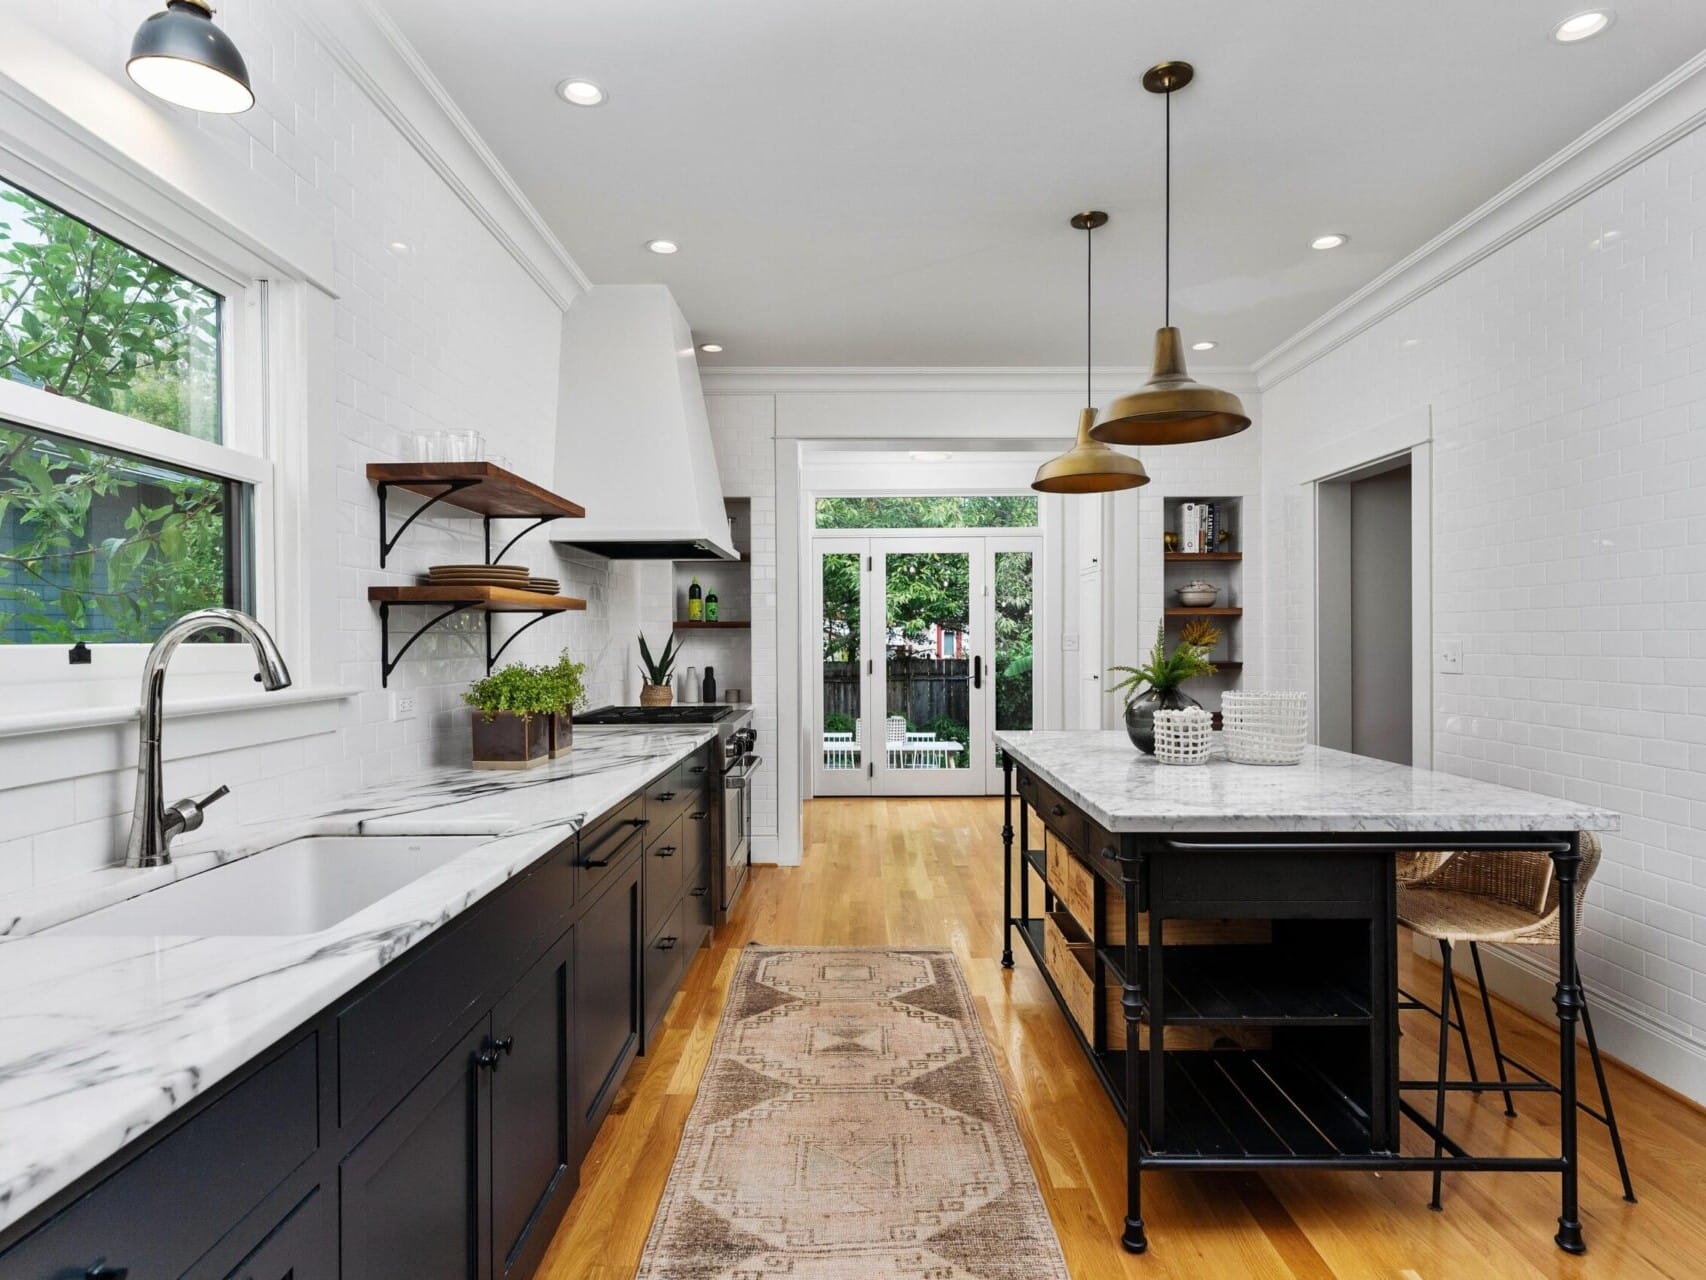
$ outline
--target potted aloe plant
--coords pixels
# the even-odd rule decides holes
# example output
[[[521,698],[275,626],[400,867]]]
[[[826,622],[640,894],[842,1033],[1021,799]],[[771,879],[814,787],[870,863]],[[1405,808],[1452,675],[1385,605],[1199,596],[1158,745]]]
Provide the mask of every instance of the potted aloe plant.
[[[549,755],[549,719],[556,706],[553,688],[541,670],[522,664],[510,664],[473,683],[462,697],[471,708],[473,767],[485,769],[526,769],[545,762]]]
[[[674,692],[670,682],[679,649],[678,639],[672,636],[657,659],[653,658],[646,640],[642,633],[639,637],[639,647],[642,660],[641,673],[644,681],[640,697],[641,706],[658,707],[672,705]]]
[[[557,758],[572,750],[573,711],[585,698],[585,663],[574,662],[566,648],[554,664],[542,670],[542,675],[548,686],[553,706],[548,716],[550,757]]]
[[[1125,720],[1128,736],[1134,745],[1145,754],[1154,755],[1154,712],[1162,709],[1173,710],[1199,706],[1196,700],[1182,692],[1180,686],[1188,679],[1213,674],[1217,668],[1208,656],[1211,647],[1184,639],[1169,653],[1166,646],[1164,621],[1158,628],[1156,640],[1147,662],[1139,666],[1113,666],[1109,673],[1122,673],[1124,677],[1110,686],[1108,693],[1126,691]]]

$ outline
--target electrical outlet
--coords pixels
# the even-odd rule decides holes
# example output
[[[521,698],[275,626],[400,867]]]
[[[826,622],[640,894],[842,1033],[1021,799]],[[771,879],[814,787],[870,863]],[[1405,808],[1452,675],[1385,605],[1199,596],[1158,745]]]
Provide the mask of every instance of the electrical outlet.
[[[1463,674],[1463,642],[1458,640],[1440,642],[1437,647],[1435,668],[1436,672],[1444,674]]]
[[[1063,652],[1077,652],[1079,649],[1079,637],[1074,634],[1062,635],[1061,646]]]
[[[398,691],[393,691],[391,697],[391,720],[398,721],[413,719],[416,715],[416,698],[413,693]]]

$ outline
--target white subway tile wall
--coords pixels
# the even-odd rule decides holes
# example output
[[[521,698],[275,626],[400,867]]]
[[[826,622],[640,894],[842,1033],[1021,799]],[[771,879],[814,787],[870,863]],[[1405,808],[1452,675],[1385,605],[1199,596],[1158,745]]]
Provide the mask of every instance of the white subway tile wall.
[[[1267,658],[1279,685],[1300,685],[1306,658],[1307,490],[1288,482],[1286,457],[1429,405],[1434,422],[1434,637],[1463,643],[1463,674],[1433,677],[1436,767],[1608,806],[1624,814],[1622,833],[1611,836],[1586,909],[1583,969],[1589,985],[1685,1040],[1706,1048],[1706,269],[1706,130],[1696,130],[1263,393],[1261,430],[1267,487],[1268,597],[1276,605]]]
[[[337,522],[337,563],[323,577],[339,595],[336,681],[361,690],[334,733],[168,761],[165,780],[172,796],[228,782],[233,796],[209,813],[209,832],[294,811],[312,799],[436,763],[467,759],[461,689],[484,670],[481,621],[467,617],[413,648],[391,683],[416,695],[416,718],[395,722],[379,682],[380,626],[365,589],[376,582],[406,582],[429,563],[480,559],[479,522],[426,517],[411,528],[385,572],[378,569],[375,493],[363,474],[367,462],[404,459],[412,430],[473,427],[521,473],[549,484],[555,451],[561,311],[316,40],[289,5],[227,0],[218,16],[245,54],[260,101],[252,112],[231,118],[160,109],[176,128],[200,129],[220,143],[238,172],[246,168],[331,231],[334,239],[336,492],[309,496],[308,518]],[[0,889],[21,887],[108,865],[128,823],[130,775],[109,771],[7,791],[0,781]],[[630,621],[613,624],[623,567],[560,556],[541,531],[506,557],[562,579],[564,592],[587,598],[590,609],[539,623],[504,656],[538,661],[566,647],[590,662],[589,695],[595,704],[623,699],[632,640]],[[122,82],[123,51],[146,10],[127,0],[81,0],[34,10],[31,19],[71,49]],[[0,780],[10,752],[31,751],[28,739],[0,741]]]

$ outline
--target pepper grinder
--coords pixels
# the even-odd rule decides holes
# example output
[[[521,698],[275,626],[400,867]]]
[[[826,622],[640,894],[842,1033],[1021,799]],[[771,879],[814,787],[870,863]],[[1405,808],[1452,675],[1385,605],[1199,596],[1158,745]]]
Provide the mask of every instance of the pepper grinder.
[[[702,689],[702,698],[705,703],[714,703],[718,701],[716,679],[714,673],[714,668],[708,665],[705,671]]]

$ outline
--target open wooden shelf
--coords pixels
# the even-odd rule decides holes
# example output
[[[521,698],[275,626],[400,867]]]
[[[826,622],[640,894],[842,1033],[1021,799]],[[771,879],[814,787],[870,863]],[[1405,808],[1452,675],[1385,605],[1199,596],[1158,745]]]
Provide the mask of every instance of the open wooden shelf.
[[[577,598],[495,586],[418,585],[414,586],[372,586],[368,592],[369,602],[396,605],[419,604],[458,604],[489,612],[558,612],[587,609],[587,601]]]
[[[752,625],[751,621],[741,620],[715,620],[711,621],[697,620],[678,620],[673,623],[674,630],[750,629]]]
[[[1170,617],[1208,616],[1213,617],[1242,617],[1243,610],[1239,607],[1202,606],[1198,607],[1183,606],[1165,608],[1165,616]]]
[[[489,462],[369,463],[365,471],[370,482],[405,490],[478,515],[497,518],[582,518],[586,513],[582,506]]]
[[[1168,562],[1233,562],[1242,560],[1244,553],[1236,551],[1220,551],[1201,553],[1191,553],[1172,551],[1165,551],[1164,560]]]

